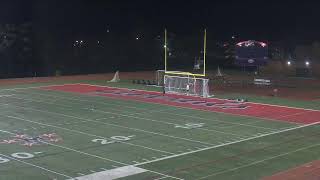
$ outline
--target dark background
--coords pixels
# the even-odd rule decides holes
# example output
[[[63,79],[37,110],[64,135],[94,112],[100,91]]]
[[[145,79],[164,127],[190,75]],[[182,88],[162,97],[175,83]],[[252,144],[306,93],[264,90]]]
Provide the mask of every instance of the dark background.
[[[232,64],[225,55],[224,45],[236,41],[252,39],[267,42],[270,47],[274,44],[279,48],[290,51],[300,44],[312,43],[320,39],[320,29],[319,16],[320,3],[316,1],[233,1],[227,0],[219,1],[134,1],[70,0],[66,1],[58,0],[1,0],[0,5],[0,58],[3,63],[0,69],[0,78],[34,76],[46,76],[58,74],[81,74],[107,72],[118,70],[123,71],[148,70],[163,69],[163,31],[165,27],[170,32],[168,37],[182,44],[192,45],[198,43],[204,28],[208,29],[208,63],[212,66],[224,64]],[[179,65],[189,67],[194,54],[186,53],[184,57],[176,58]],[[230,39],[233,35],[236,39]]]

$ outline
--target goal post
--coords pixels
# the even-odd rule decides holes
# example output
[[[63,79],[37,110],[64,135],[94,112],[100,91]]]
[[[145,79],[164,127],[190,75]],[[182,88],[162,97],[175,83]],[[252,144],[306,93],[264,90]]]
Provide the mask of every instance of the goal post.
[[[164,77],[164,87],[165,93],[178,94],[194,96],[198,96],[206,98],[209,97],[209,79],[196,77],[194,76],[185,76],[169,75],[165,74]]]

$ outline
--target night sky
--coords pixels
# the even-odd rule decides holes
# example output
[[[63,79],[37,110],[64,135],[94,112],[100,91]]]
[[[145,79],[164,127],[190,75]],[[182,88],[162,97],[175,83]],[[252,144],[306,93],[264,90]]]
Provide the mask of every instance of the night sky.
[[[117,31],[129,32],[134,31],[140,28],[152,31],[158,31],[166,27],[171,30],[180,33],[191,31],[196,31],[205,27],[220,40],[234,34],[243,38],[257,39],[279,40],[285,38],[292,38],[300,40],[306,39],[311,40],[320,38],[319,32],[320,32],[319,14],[320,2],[314,1],[232,1],[225,0],[221,1],[126,1],[115,1],[79,0],[77,1],[34,1],[32,12],[34,13],[33,19],[43,22],[47,22],[54,28],[69,28],[74,29],[80,33],[88,33],[103,30],[108,27]]]
[[[320,25],[319,21],[320,15],[319,11],[320,5],[320,1],[268,1],[264,0],[258,1],[232,1],[228,0],[220,1],[140,1],[123,1],[75,0],[61,1],[63,0],[49,1],[33,0],[29,1],[17,0],[2,0],[0,8],[0,22],[5,23],[27,21],[31,21],[42,26],[48,26],[52,30],[70,31],[71,29],[74,33],[85,34],[96,33],[104,30],[108,28],[121,32],[137,31],[140,29],[144,29],[148,31],[160,31],[165,27],[175,32],[180,33],[191,31],[196,31],[205,27],[218,39],[223,39],[228,37],[233,34],[243,38],[256,39],[280,40],[290,38],[301,40],[309,40],[320,39]]]
[[[92,0],[1,0],[0,5],[0,24],[20,24],[29,21],[32,25],[34,59],[38,61],[37,66],[50,67],[52,71],[58,67],[66,68],[66,64],[72,65],[74,61],[83,62],[94,59],[101,64],[107,62],[101,62],[108,56],[116,62],[122,62],[117,66],[127,65],[129,60],[132,64],[147,64],[143,61],[155,57],[154,64],[161,60],[161,45],[149,50],[143,48],[150,46],[147,41],[139,44],[131,41],[138,35],[151,40],[163,33],[164,28],[179,35],[187,37],[200,32],[207,28],[209,40],[209,44],[228,41],[234,34],[239,40],[260,40],[270,43],[281,41],[285,44],[293,47],[301,43],[311,43],[315,41],[320,41],[320,1],[268,1],[264,0],[246,1],[242,0],[234,1],[229,0],[203,1],[136,1]],[[90,49],[82,49],[82,54],[80,59],[72,44],[80,38],[90,43]],[[110,43],[98,52],[98,47],[92,47],[92,41],[99,40]],[[107,37],[107,31],[111,32],[111,37]],[[95,68],[93,66],[90,72],[94,72]],[[81,66],[88,67],[87,63]],[[61,65],[57,65],[59,60]]]

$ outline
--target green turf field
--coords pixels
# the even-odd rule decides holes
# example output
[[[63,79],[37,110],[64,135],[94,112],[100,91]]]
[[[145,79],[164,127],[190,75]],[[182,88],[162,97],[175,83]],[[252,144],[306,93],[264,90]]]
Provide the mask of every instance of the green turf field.
[[[313,160],[320,159],[320,125],[302,125],[244,117],[173,107],[162,105],[138,102],[52,91],[46,91],[27,87],[32,86],[47,85],[48,83],[3,87],[0,91],[0,141],[7,143],[0,143],[0,180],[17,180],[70,179],[102,172],[107,172],[124,167],[130,168],[134,172],[120,179],[136,180],[171,179],[215,179],[219,180],[230,179],[258,179],[275,173]],[[17,134],[26,136],[23,141],[11,142],[7,141],[17,138]],[[320,108],[315,104],[304,102],[310,108]],[[128,87],[128,83],[119,83],[114,86]],[[90,83],[105,84],[102,80]],[[129,87],[141,88],[140,84]],[[150,90],[157,90],[156,88],[146,87]],[[41,135],[40,140],[32,141]]]

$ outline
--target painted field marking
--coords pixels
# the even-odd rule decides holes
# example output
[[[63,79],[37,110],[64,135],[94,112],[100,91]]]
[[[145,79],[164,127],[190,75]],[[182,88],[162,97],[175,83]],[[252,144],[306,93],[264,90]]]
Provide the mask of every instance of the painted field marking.
[[[115,113],[99,110],[92,110],[94,111],[106,114],[118,114],[119,116],[128,117],[136,119],[138,119],[142,120],[155,122],[165,124],[172,125],[174,127],[178,127],[176,126],[182,127],[182,126],[176,123],[171,123],[169,122],[156,120],[148,118],[139,117],[130,115]],[[214,132],[218,133],[231,135],[236,136],[242,136],[242,135],[231,133],[224,132],[216,130],[208,129],[200,127],[198,127],[194,126],[193,129],[197,129],[207,131]],[[139,113],[135,113],[133,114],[137,114]],[[199,124],[201,124],[200,122]]]
[[[14,94],[8,94],[10,95],[3,94],[5,95],[0,95],[0,99],[2,97],[8,97],[16,95]]]
[[[175,127],[179,126],[180,127],[182,126],[180,125],[175,123],[171,123],[166,121],[161,121],[148,118],[138,117],[139,116],[134,116],[132,115],[142,114],[146,114],[144,113],[138,113],[126,114],[116,113],[105,111],[95,109],[87,108],[82,108],[88,110],[89,110],[106,114],[113,114],[118,116],[134,118],[134,119],[138,119],[142,120],[155,122],[165,124],[172,125]],[[223,132],[224,131],[215,130],[199,127],[195,127],[192,129],[197,129],[205,131],[213,132],[230,135],[236,136],[240,136],[245,137],[245,136],[233,133]],[[73,106],[63,105],[59,104],[45,101],[38,100],[34,100],[22,98],[13,97],[16,99],[22,99],[22,100],[38,102],[63,106],[66,108],[74,109],[71,107]],[[154,112],[162,112],[158,110]],[[150,111],[147,113],[152,113],[152,111]],[[176,120],[174,119],[173,119],[171,120]],[[115,108],[114,110],[116,110]],[[103,119],[105,119],[104,117]],[[180,119],[179,121],[181,121]]]
[[[70,179],[68,180],[112,180],[116,179],[130,176],[142,173],[149,171],[148,170],[133,166],[125,166],[121,167],[113,169],[100,172],[92,172],[93,174],[86,175]]]
[[[125,165],[127,164],[117,161],[106,158],[91,154],[81,151],[71,148],[55,144],[50,143],[45,141],[39,140],[39,142],[49,145],[56,147],[60,147],[59,148],[71,151],[76,152],[80,154],[86,155],[92,157],[107,161],[113,162],[116,163],[123,165]],[[1,130],[0,128],[0,132],[6,133],[9,134],[14,135],[16,134],[9,131]]]
[[[137,164],[135,164],[135,166],[139,166],[152,163],[161,161],[178,157],[195,153],[204,151],[218,148],[230,145],[248,141],[260,138],[265,137],[272,135],[278,134],[295,130],[299,129],[316,125],[320,124],[320,122],[316,122],[311,124],[303,125],[296,127],[290,128],[283,130],[265,134],[257,136],[255,136],[241,140],[225,143],[214,146],[209,147],[201,149],[183,153],[165,157],[149,161],[150,162],[144,162]]]
[[[191,142],[203,144],[209,145],[213,145],[213,144],[205,142],[203,142],[195,140],[185,138],[181,137],[178,137],[170,135],[159,133],[154,132],[140,129],[127,127],[128,126],[123,126],[115,124],[103,122],[97,121],[90,119],[83,118],[75,116],[67,115],[65,114],[48,111],[31,108],[28,108],[20,106],[14,105],[10,105],[23,109],[27,109],[35,111],[48,113],[71,118],[76,119],[80,119],[84,121],[91,122],[100,123],[98,124],[103,124],[111,126],[118,127],[124,129],[129,129],[134,131],[138,131],[150,134],[152,134],[167,137],[175,139],[178,139]]]
[[[95,102],[88,100],[84,100],[75,98],[71,98],[58,96],[45,94],[39,93],[32,93],[28,92],[28,93],[33,94],[44,96],[51,96],[56,98],[73,100],[80,101],[82,101],[96,103],[108,105],[110,106],[110,103],[99,102]],[[121,104],[111,104],[114,106],[124,107],[142,110],[146,110],[145,109],[132,106],[122,105],[125,104],[129,104],[126,102],[121,101]],[[174,106],[170,105],[170,107],[174,107],[178,109],[189,109],[196,110],[196,109],[180,106]],[[176,115],[180,116],[184,114],[177,114],[166,112],[166,110],[162,110],[164,111],[159,111],[160,113],[164,113],[172,115]],[[203,118],[203,119],[211,121],[223,122],[225,121],[222,121],[216,118],[217,119],[209,119]],[[149,104],[157,104],[163,106],[169,106],[159,103],[152,103],[148,102],[140,101],[141,102]],[[82,96],[89,97],[88,95],[79,93],[73,93],[69,92],[69,94],[78,94]],[[119,100],[119,98],[104,96],[103,96],[104,98],[111,99]],[[223,113],[221,112],[217,112],[202,110],[199,111],[204,111],[214,113]],[[263,119],[277,121],[279,120],[263,118],[258,118],[261,119]],[[234,125],[245,125],[246,123],[241,124],[237,123]],[[253,127],[258,128],[262,128],[264,127],[254,126]],[[251,117],[252,119],[252,116],[248,116],[242,115],[240,116]],[[230,123],[234,124],[235,123],[229,122],[225,122],[230,124]],[[168,118],[172,120],[178,120],[176,119]],[[195,118],[194,116],[190,116],[191,118]],[[96,96],[99,97],[103,97],[101,96]],[[171,111],[168,107],[168,110]],[[233,114],[229,114],[227,115],[231,115]],[[293,122],[288,122],[291,123]],[[138,99],[137,101],[139,101]],[[138,114],[137,112],[136,114]],[[294,124],[296,124],[295,122]]]
[[[57,101],[55,99],[54,101],[54,102],[45,101],[46,102],[39,100],[29,99],[14,97],[9,97],[11,98],[18,99],[31,102],[36,102],[49,104],[56,105],[57,105],[57,103],[53,103]],[[59,104],[59,106],[61,106],[67,108],[72,108],[72,106]]]
[[[112,162],[123,165],[128,166],[132,166],[132,165],[110,159],[106,158],[96,155],[88,153],[71,148],[64,146],[58,145],[43,141],[39,140],[41,142],[45,144],[49,145],[63,149],[75,152],[79,154],[85,155],[89,157],[92,157],[98,159]],[[161,175],[169,177],[176,179],[182,180],[184,180],[173,176],[172,176],[157,172],[156,171],[148,170],[150,172]],[[0,129],[0,132],[3,132],[9,134],[16,134],[11,132],[3,130]]]
[[[68,84],[71,85],[75,85],[79,84],[80,85],[84,85],[100,87],[112,88],[123,89],[130,91],[133,90],[137,91],[146,92],[157,93],[162,94],[161,92],[151,91],[145,90],[133,89],[116,87],[106,86],[90,84],[82,83],[78,83],[74,84]],[[250,102],[248,103],[255,104],[270,106],[281,107],[297,109],[313,111],[320,112],[320,110],[311,109],[295,107],[292,107],[280,105],[267,104],[254,102]],[[209,98],[212,99],[222,100],[229,101],[233,101],[231,100],[219,98]],[[201,98],[199,99],[207,99],[205,98],[199,97]]]
[[[159,180],[167,178],[168,177],[163,176],[165,177],[160,177],[156,179],[153,180]]]
[[[199,178],[199,180],[202,179],[206,179],[206,178],[222,174],[238,170],[239,169],[252,166],[253,165],[254,165],[270,160],[280,157],[284,156],[297,152],[311,148],[315,147],[320,145],[320,143],[318,144],[316,144],[309,146],[297,149],[293,151],[291,151],[274,156],[257,161],[244,165],[240,166],[230,169],[222,171],[212,174]]]
[[[131,106],[120,105],[112,103],[112,104],[104,102],[96,102],[88,100],[83,100],[81,99],[64,97],[51,95],[39,93],[29,93],[31,94],[35,94],[45,96],[51,96],[56,98],[65,99],[69,99],[75,101],[83,101],[87,102],[103,104],[116,106],[123,107],[131,108],[135,109],[144,110],[141,108],[139,108]],[[170,105],[170,106],[170,107],[174,107],[180,109],[190,109],[194,110],[203,111],[214,113],[220,113],[234,116],[236,115],[220,112],[215,112],[206,110],[202,110],[185,107],[176,105]],[[214,119],[200,118],[202,119],[210,121],[222,122],[230,124],[242,126],[246,126],[247,123],[239,123],[227,122],[217,119],[218,118]],[[186,114],[181,114],[166,112],[165,110],[163,111],[159,111],[159,113],[164,113],[172,115],[183,116],[188,116],[191,118],[198,118],[200,117],[185,115]],[[274,121],[279,122],[279,120],[271,119],[267,118],[255,117],[243,115],[238,115],[241,116],[248,117]],[[248,127],[251,127],[265,129],[271,129],[273,128],[268,128],[257,126],[252,126],[252,125]],[[103,97],[106,98],[119,100],[119,98],[104,96]],[[74,93],[70,92],[70,94],[77,94],[83,96],[85,96],[85,95],[86,94],[76,93],[77,92]],[[169,106],[169,105],[165,105],[160,103],[150,103],[153,104],[158,104],[164,106]],[[298,123],[291,122],[287,122],[287,123],[298,124]],[[147,102],[141,101],[137,100],[137,101],[145,103],[149,103]],[[173,120],[182,121],[180,120],[170,118],[172,120]],[[128,104],[129,103],[123,102],[122,103],[124,104]],[[96,96],[98,97],[102,97],[103,96]],[[88,95],[86,95],[86,97],[88,97]]]
[[[182,126],[176,123],[172,123],[165,121],[161,121],[148,118],[138,117],[139,116],[134,116],[132,115],[142,114],[144,113],[138,113],[126,114],[116,113],[105,111],[94,109],[88,108],[84,108],[82,109],[89,110],[106,114],[111,114],[124,117],[128,117],[142,120],[155,122],[165,124],[171,125],[175,127],[178,126]],[[235,136],[236,136],[247,137],[239,134],[225,132],[217,130],[210,129],[199,127],[195,127],[192,129],[197,129],[210,132],[214,132],[224,134]],[[38,100],[34,102],[39,102],[51,104],[57,105],[61,106],[61,104],[54,103],[50,103],[45,101],[43,101]],[[34,100],[22,98],[19,98],[15,97],[16,99],[20,99],[30,101],[34,101]],[[64,106],[68,108],[69,108],[73,110],[72,106]],[[171,120],[182,121],[180,120],[174,119],[170,118]],[[260,127],[256,127],[259,128],[265,129],[267,128]],[[107,118],[100,118],[103,119],[109,119]],[[94,120],[97,121],[101,119],[99,119]],[[162,111],[158,111],[156,112],[160,112]],[[173,115],[177,115],[179,114],[175,114]],[[266,129],[270,129],[272,128],[268,128]],[[151,112],[152,114],[152,111],[148,111]],[[238,125],[240,124],[238,123],[237,123]],[[118,109],[113,109],[116,110]],[[241,125],[243,125],[242,123]],[[273,130],[275,130],[274,128]]]
[[[35,168],[43,170],[47,172],[49,172],[57,175],[62,176],[66,178],[74,178],[70,176],[59,172],[48,169],[34,164],[30,163],[27,162],[19,159],[8,156],[0,153],[0,156],[4,157],[8,159],[10,159],[14,161],[21,162],[19,163],[25,164],[29,166],[35,167]]]
[[[28,122],[45,126],[60,129],[71,132],[76,132],[76,133],[85,135],[98,138],[108,139],[109,138],[93,134],[80,131],[66,128],[53,125],[42,123],[34,121],[19,117],[11,116],[5,116],[7,117],[22,121]],[[160,153],[175,154],[170,152],[169,152],[152,148],[151,148],[144,146],[134,144],[122,141],[119,143],[128,144],[126,145],[136,146],[141,148],[148,149],[153,151],[162,152]]]
[[[254,126],[253,127],[257,128],[270,129],[275,130],[277,129],[267,128],[258,126]],[[249,122],[251,123],[236,124],[237,126],[240,125],[244,125],[254,123],[256,122]],[[39,94],[45,96],[50,96],[52,95],[47,95],[39,93],[30,93],[33,94]],[[142,108],[138,108],[130,106],[125,106],[127,107],[136,109],[140,109]],[[87,101],[89,100],[74,99],[71,100],[86,101]],[[102,104],[106,104],[110,105],[109,103],[97,102],[96,103]],[[185,116],[187,115],[173,114],[171,115],[179,115]],[[191,116],[189,117],[196,118],[200,118],[198,117]],[[201,119],[208,120],[210,121],[210,119],[203,118]],[[55,96],[53,97],[62,98],[59,96]],[[170,114],[169,112],[161,112],[164,113]],[[223,126],[219,126],[218,128],[223,128]],[[296,123],[289,122],[289,123],[296,124]],[[83,94],[78,94],[81,95],[83,96]],[[263,122],[261,121],[256,121],[259,122]],[[205,129],[203,130],[207,130],[209,129]],[[170,118],[173,120],[175,119]],[[91,101],[89,101],[89,102],[93,102]],[[225,121],[220,121],[223,122]],[[232,126],[227,126],[230,127]],[[215,119],[214,121],[216,121]],[[273,121],[275,121],[274,119]],[[227,123],[229,123],[228,121]],[[222,132],[221,130],[220,132]]]

